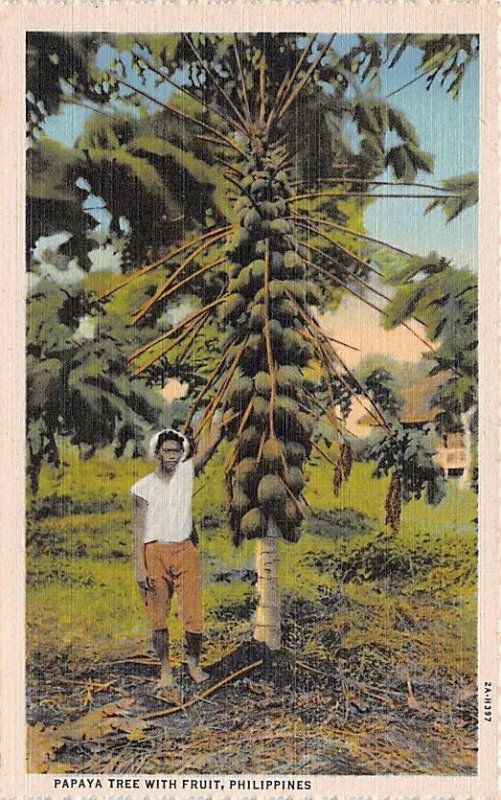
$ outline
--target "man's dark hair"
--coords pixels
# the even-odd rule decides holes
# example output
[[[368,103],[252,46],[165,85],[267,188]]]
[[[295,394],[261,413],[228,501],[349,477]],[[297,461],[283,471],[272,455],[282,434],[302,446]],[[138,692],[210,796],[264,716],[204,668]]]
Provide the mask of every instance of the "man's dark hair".
[[[155,448],[155,454],[159,453],[161,447],[165,441],[173,441],[177,443],[184,453],[184,441],[183,437],[179,434],[173,431],[168,431],[166,432],[162,432],[158,437],[157,442]]]

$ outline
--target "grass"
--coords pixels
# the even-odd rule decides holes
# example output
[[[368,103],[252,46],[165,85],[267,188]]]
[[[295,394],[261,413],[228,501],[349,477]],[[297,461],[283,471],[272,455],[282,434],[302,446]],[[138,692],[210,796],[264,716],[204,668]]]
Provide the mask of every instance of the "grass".
[[[348,605],[331,619],[334,633],[349,627],[339,639],[339,646],[350,649],[384,638],[391,648],[403,645],[397,622],[401,617],[415,620],[414,635],[426,628],[427,645],[449,668],[461,650],[460,662],[470,674],[475,669],[475,541],[473,521],[476,511],[476,495],[451,483],[445,500],[436,509],[416,500],[404,507],[402,529],[396,537],[388,537],[384,524],[384,499],[388,481],[373,479],[370,465],[358,463],[337,498],[331,491],[332,472],[322,464],[310,467],[306,497],[313,510],[308,516],[299,544],[280,543],[280,584],[283,597],[313,602],[330,593],[342,592]],[[138,460],[117,461],[105,453],[99,458],[79,462],[70,451],[64,455],[69,466],[61,472],[46,468],[42,473],[40,497],[32,508],[29,522],[28,589],[28,653],[64,650],[77,660],[117,657],[148,646],[148,633],[131,569],[130,524],[128,489],[132,483],[151,469],[151,462]],[[214,658],[250,630],[255,591],[249,580],[241,580],[242,570],[253,571],[255,546],[250,541],[235,550],[224,522],[222,482],[216,477],[225,453],[220,453],[196,484],[193,513],[199,529],[204,575],[204,598],[209,656]],[[56,503],[63,496],[69,497],[78,513],[54,517],[61,510]],[[179,621],[175,615],[172,626],[174,640],[180,636]],[[449,643],[447,653],[440,643],[445,636]]]
[[[332,470],[323,463],[312,464],[306,493],[309,509],[298,544],[279,543],[279,582],[282,596],[282,642],[301,659],[339,676],[344,687],[338,698],[342,722],[325,723],[315,769],[323,773],[351,769],[349,764],[339,766],[338,746],[368,772],[470,773],[475,769],[475,686],[476,686],[476,495],[450,481],[444,501],[436,509],[414,500],[403,509],[401,530],[396,535],[384,527],[385,479],[374,480],[370,465],[356,463],[338,497],[332,496]],[[57,714],[67,716],[65,686],[88,674],[88,666],[129,658],[150,648],[147,624],[131,566],[129,486],[152,468],[151,461],[114,461],[110,453],[81,463],[69,449],[64,471],[43,469],[40,496],[28,506],[27,586],[28,685],[34,697],[49,702]],[[203,565],[204,660],[211,665],[250,638],[256,600],[254,580],[254,541],[234,548],[226,525],[220,470],[224,451],[208,467],[195,486],[194,515]],[[304,732],[306,743],[318,733],[315,703],[321,702],[314,692],[303,698],[307,704],[302,711],[293,704],[302,700],[286,693],[281,698],[286,717],[273,717],[266,698],[253,696],[253,725],[265,719],[270,729],[285,724]],[[215,715],[207,744],[212,771],[250,771],[239,763],[241,748],[231,748],[220,729],[225,714]],[[291,772],[303,734],[296,740],[275,743],[278,771]],[[174,600],[170,623],[173,662],[182,660],[180,622]],[[263,764],[255,758],[251,771],[263,769],[271,757],[267,742]],[[374,741],[373,728],[387,730],[388,742]],[[33,700],[36,715],[48,713]],[[346,717],[355,702],[356,718]],[[244,707],[250,693],[241,688]],[[313,715],[311,725],[300,714]],[[166,771],[176,768],[167,758]],[[340,736],[338,726],[350,728]],[[65,768],[51,761],[51,769]]]

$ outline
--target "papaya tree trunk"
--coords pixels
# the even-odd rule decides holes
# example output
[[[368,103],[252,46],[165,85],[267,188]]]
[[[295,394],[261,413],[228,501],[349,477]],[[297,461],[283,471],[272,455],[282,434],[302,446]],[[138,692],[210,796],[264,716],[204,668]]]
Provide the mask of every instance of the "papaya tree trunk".
[[[280,649],[281,641],[280,605],[278,582],[278,529],[271,517],[268,524],[266,536],[256,540],[256,559],[257,581],[256,587],[258,596],[258,602],[254,632],[254,639],[265,644],[272,650]]]

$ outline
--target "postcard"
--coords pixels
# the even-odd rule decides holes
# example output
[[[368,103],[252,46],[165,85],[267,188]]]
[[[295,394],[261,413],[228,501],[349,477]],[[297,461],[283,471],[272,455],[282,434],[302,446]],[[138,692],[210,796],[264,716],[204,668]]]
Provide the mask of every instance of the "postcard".
[[[498,9],[491,3],[40,3],[1,5],[3,334],[4,343],[3,509],[0,781],[4,797],[55,800],[335,800],[343,798],[495,798],[498,790],[499,447],[498,154]]]

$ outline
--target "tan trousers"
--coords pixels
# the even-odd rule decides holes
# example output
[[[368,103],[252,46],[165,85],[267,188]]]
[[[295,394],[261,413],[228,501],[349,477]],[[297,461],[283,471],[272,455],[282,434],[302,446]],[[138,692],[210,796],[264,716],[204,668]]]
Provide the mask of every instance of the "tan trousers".
[[[190,539],[177,543],[150,542],[145,545],[145,559],[147,572],[153,583],[153,589],[142,592],[148,618],[152,631],[161,630],[167,628],[167,619],[173,594],[177,594],[180,614],[184,632],[202,633],[201,571],[199,553]]]

